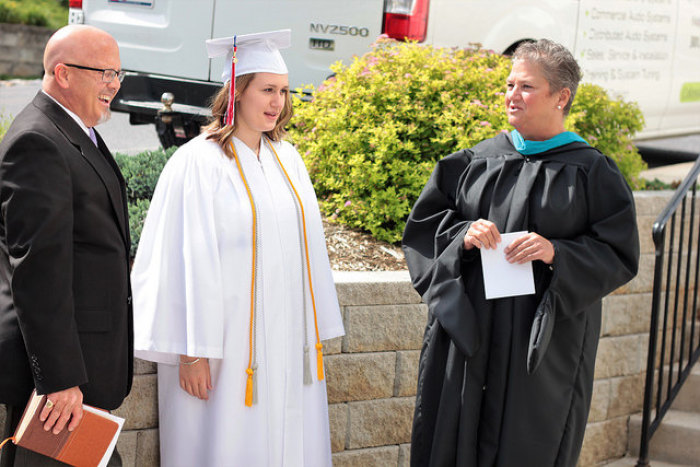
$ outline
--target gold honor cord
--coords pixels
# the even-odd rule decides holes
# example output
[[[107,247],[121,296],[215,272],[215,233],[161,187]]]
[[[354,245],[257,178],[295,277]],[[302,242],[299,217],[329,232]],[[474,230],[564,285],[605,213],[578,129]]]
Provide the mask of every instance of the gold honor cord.
[[[248,184],[233,142],[230,143],[236,163],[247,193],[251,207],[252,217],[252,263],[251,286],[250,326],[249,327],[249,353],[248,366],[246,370],[247,376],[245,398],[245,405],[249,407],[253,406],[253,377],[254,373],[253,364],[253,356],[254,352],[253,348],[254,336],[255,307],[256,299],[256,254],[257,250],[256,233],[256,226],[257,220],[255,204],[253,198],[252,193]]]
[[[254,332],[256,315],[255,310],[256,298],[256,266],[257,236],[256,227],[257,217],[254,199],[243,170],[233,142],[230,142],[235,161],[245,187],[251,207],[252,217],[252,244],[253,248],[252,257],[251,292],[251,304],[249,334],[249,353],[248,366],[246,370],[247,375],[245,401],[245,405],[249,407],[254,404],[254,377],[255,369],[253,364],[254,354]],[[282,164],[276,151],[270,142],[266,140],[275,157],[278,164],[286,178],[300,208],[301,212],[306,267],[313,310],[316,342],[315,346],[317,351],[317,376],[319,380],[324,380],[322,346],[318,326],[317,313],[310,269],[310,259],[304,210],[302,201],[287,172]]]
[[[316,342],[315,346],[317,351],[317,376],[319,380],[324,380],[322,345],[320,341],[320,337],[318,327],[317,312],[310,268],[310,261],[306,226],[304,209],[302,201],[290,177],[282,164],[276,151],[270,141],[266,139],[268,145],[274,154],[278,164],[285,176],[296,198],[300,208],[302,221],[304,244],[307,275],[308,277],[310,294],[313,308]]]

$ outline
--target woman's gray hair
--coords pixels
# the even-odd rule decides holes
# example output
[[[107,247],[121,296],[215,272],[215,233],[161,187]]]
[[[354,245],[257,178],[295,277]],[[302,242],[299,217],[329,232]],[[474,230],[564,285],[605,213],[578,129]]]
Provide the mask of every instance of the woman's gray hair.
[[[548,39],[541,39],[536,42],[523,42],[518,46],[513,55],[513,60],[524,60],[539,66],[550,87],[550,92],[557,92],[567,87],[571,92],[570,98],[564,109],[564,115],[568,115],[576,93],[578,85],[582,77],[581,69],[570,51],[562,45]]]

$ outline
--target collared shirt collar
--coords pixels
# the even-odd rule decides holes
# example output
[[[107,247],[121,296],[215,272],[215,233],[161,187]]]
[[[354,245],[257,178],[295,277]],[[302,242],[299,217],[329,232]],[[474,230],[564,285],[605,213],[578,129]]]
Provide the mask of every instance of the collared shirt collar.
[[[51,99],[65,111],[69,116],[73,118],[88,136],[90,136],[90,132],[88,127],[84,124],[78,115],[73,112],[61,104],[59,101],[42,89],[41,92],[43,93]]]

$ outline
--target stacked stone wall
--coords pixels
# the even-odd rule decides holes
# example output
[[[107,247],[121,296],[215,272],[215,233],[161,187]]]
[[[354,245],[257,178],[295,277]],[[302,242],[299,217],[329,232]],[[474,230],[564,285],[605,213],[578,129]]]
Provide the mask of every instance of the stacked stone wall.
[[[0,23],[0,75],[6,75],[23,78],[28,77],[40,77],[43,73],[43,56],[44,48],[49,38],[54,31],[43,27]]]

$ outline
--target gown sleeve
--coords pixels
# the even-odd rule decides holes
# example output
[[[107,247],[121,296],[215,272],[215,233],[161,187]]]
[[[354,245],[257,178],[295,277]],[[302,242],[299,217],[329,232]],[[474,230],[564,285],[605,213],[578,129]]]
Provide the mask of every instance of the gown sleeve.
[[[197,144],[193,142],[179,149],[171,158],[159,178],[143,229],[131,276],[133,289],[135,332],[135,356],[160,363],[177,363],[179,354],[219,359],[223,357],[224,323],[223,285],[215,217],[215,189],[222,176],[221,166],[215,162],[219,154],[213,154],[212,143]]]
[[[312,278],[316,303],[318,324],[320,339],[325,340],[341,336],[345,334],[334,282],[330,265],[320,212],[314,189],[302,158],[291,144],[284,142],[281,150],[289,154],[295,178],[299,181],[301,191],[300,195],[304,204],[308,232]]]
[[[456,206],[456,198],[461,178],[469,163],[470,151],[461,151],[445,158],[439,162],[409,215],[403,235],[402,244],[413,285],[428,306],[430,311],[440,322],[460,351],[469,356],[475,353],[479,345],[477,317],[461,276],[461,263],[475,253],[464,251],[463,239],[472,221],[461,218]]]
[[[555,249],[552,279],[539,304],[532,327],[527,362],[528,372],[533,373],[541,361],[550,339],[555,319],[578,313],[633,278],[637,272],[640,252],[634,200],[632,193],[613,161],[606,157],[599,157],[588,172],[585,189],[587,193],[589,226],[585,234],[569,239],[550,239]]]

